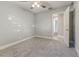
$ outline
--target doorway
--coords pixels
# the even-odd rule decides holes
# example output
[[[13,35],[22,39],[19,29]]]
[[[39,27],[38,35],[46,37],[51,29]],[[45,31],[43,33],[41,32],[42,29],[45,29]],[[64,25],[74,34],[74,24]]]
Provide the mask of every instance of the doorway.
[[[69,36],[70,36],[69,39],[69,46],[70,48],[74,48],[75,46],[75,10],[74,10],[70,12],[70,27],[69,25],[70,28],[69,33],[70,31]]]
[[[59,41],[62,41],[63,40],[64,32],[64,18],[63,14],[64,16],[63,12],[57,12],[59,13],[54,13],[52,16],[52,35],[53,39],[55,39]]]

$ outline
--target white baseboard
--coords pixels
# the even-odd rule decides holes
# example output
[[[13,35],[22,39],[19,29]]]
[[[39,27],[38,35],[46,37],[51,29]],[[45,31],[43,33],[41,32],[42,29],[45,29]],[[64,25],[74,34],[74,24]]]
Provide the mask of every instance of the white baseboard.
[[[20,43],[26,40],[30,39],[34,37],[38,37],[48,39],[52,39],[52,37],[42,36],[30,36],[32,37],[28,37],[24,39],[13,42],[10,43],[2,46],[0,46],[0,50],[3,50],[4,49],[12,46]]]
[[[30,36],[32,37],[28,37],[24,39],[13,42],[10,43],[2,46],[0,46],[0,50],[2,50],[12,46],[20,43],[26,40],[30,39],[34,37],[38,37],[42,38],[51,39],[51,37],[47,37],[41,36]]]
[[[57,37],[53,37],[41,36],[34,36],[37,37],[49,39],[57,39]],[[58,36],[58,37],[63,38],[65,38],[63,36],[59,35]]]
[[[42,36],[34,36],[36,37],[48,39],[52,39],[52,37]]]
[[[59,36],[57,37],[64,38],[64,36],[62,35],[57,35]]]
[[[28,37],[24,39],[13,42],[6,45],[0,46],[0,50],[3,50],[4,49],[12,46],[20,43],[26,40],[33,38],[35,36],[30,36],[32,37]]]
[[[62,35],[56,35],[58,36],[53,36],[52,39],[54,39],[58,40],[59,38],[64,39],[64,36]]]

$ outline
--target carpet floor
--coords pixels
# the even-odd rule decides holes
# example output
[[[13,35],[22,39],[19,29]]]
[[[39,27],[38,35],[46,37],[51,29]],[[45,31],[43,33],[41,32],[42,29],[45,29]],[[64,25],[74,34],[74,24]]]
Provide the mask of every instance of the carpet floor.
[[[23,42],[10,47],[2,50],[0,52],[0,57],[77,57],[78,56],[75,49],[73,48],[68,48],[65,44],[64,42],[59,39],[60,40],[53,40],[49,39],[39,38],[35,37],[37,38],[34,38],[27,40]]]

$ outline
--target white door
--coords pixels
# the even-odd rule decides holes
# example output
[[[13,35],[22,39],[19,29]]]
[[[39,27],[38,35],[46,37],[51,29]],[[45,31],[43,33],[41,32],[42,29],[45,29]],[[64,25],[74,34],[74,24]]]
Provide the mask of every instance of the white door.
[[[65,10],[64,15],[64,40],[67,46],[69,47],[69,17],[70,7],[69,7]]]

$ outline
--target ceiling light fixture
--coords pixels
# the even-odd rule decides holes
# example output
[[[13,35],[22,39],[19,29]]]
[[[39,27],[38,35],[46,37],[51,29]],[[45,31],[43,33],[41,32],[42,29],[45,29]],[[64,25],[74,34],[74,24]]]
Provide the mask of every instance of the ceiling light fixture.
[[[32,7],[34,8],[35,6],[33,3]]]
[[[34,7],[38,7],[39,9],[40,5],[38,2],[34,2],[32,5],[33,9]]]
[[[38,9],[40,6],[41,5],[37,5]]]

